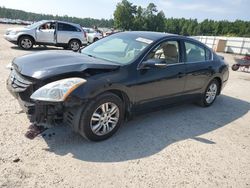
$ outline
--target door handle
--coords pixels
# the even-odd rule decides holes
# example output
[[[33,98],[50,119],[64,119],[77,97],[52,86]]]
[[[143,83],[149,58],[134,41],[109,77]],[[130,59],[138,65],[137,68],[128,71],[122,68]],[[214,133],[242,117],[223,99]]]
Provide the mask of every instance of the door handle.
[[[180,72],[178,74],[178,78],[181,78],[185,76],[187,74]]]

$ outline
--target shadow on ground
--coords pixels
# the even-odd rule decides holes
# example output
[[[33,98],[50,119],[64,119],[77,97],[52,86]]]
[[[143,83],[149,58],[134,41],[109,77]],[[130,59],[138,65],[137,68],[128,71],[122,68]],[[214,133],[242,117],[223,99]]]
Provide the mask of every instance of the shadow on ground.
[[[11,46],[11,49],[24,51],[28,51],[33,52],[37,51],[52,50],[63,50],[63,48],[48,46],[40,45],[42,46],[35,46],[31,49],[27,50],[21,48],[17,46]]]
[[[58,155],[64,155],[71,153],[73,157],[80,160],[96,162],[117,162],[141,158],[153,155],[159,152],[170,144],[187,139],[193,139],[196,141],[206,144],[216,144],[216,141],[211,141],[201,137],[201,135],[218,129],[226,125],[243,116],[250,110],[250,103],[234,98],[228,96],[222,95],[217,100],[214,105],[208,108],[202,108],[192,104],[187,104],[166,109],[157,112],[149,113],[138,117],[131,121],[125,123],[118,133],[111,138],[105,141],[96,143],[86,141],[77,134],[71,131],[69,127],[64,126],[51,129],[46,131],[46,134],[55,133],[55,136],[44,138],[49,147],[47,151],[52,152]]]

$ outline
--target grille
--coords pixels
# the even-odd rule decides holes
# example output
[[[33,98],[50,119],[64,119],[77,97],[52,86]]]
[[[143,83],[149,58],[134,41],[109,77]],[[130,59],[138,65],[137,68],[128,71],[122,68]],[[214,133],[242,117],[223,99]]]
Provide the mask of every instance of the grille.
[[[10,79],[9,77],[11,84],[11,85],[15,92],[22,92],[26,90],[31,84],[32,86],[32,82],[23,77],[14,70],[12,70],[10,75]]]

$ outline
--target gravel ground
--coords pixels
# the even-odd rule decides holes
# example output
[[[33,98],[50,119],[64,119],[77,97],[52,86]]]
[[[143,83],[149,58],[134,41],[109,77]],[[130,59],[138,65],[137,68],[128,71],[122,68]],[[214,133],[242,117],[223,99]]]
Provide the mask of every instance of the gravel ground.
[[[45,137],[39,136],[32,141],[25,138],[24,134],[29,126],[29,121],[21,110],[17,102],[8,92],[4,86],[9,72],[5,67],[13,58],[30,52],[21,50],[10,43],[4,40],[2,36],[9,25],[0,25],[0,94],[1,98],[0,105],[0,187],[61,187],[166,187],[250,187],[250,73],[240,72],[230,72],[230,79],[222,94],[217,100],[214,105],[208,108],[202,108],[191,104],[187,104],[140,116],[126,123],[117,134],[107,141],[96,143],[86,141],[66,127],[58,127],[46,131]],[[234,64],[233,55],[223,54],[229,63]],[[32,52],[43,50],[47,48],[40,47],[33,50]]]

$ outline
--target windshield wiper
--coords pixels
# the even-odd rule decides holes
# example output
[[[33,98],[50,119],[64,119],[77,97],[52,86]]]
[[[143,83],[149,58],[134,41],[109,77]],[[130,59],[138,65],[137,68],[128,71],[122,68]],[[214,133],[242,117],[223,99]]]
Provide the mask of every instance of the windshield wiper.
[[[85,54],[88,56],[93,58],[97,58],[97,57],[90,54]]]

